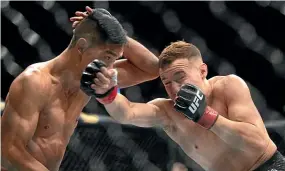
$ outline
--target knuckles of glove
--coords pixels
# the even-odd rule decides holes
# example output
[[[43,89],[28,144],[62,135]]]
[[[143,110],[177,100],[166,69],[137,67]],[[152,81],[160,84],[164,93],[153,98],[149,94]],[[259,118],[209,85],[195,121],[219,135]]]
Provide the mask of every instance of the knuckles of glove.
[[[187,118],[196,122],[199,120],[204,113],[206,106],[205,96],[199,88],[193,85],[189,84],[184,84],[186,85],[182,85],[182,86],[178,92],[176,97],[174,106],[175,110],[179,112],[184,114]]]
[[[97,73],[99,73],[100,72],[102,67],[106,67],[105,63],[99,60],[94,60],[94,61],[87,65],[86,69],[85,70],[82,74],[81,80],[81,84],[80,87],[83,92],[87,95],[89,96],[93,96],[101,98],[106,96],[110,93],[113,88],[112,88],[105,93],[103,94],[97,94],[95,90],[90,86],[93,84],[95,84],[94,81],[95,78],[97,78]]]

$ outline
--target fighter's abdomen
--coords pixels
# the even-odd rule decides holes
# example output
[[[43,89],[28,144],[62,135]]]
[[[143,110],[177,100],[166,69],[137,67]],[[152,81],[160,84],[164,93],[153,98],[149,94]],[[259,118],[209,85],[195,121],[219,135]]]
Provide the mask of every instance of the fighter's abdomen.
[[[213,133],[197,125],[191,121],[185,121],[180,122],[180,125],[170,131],[166,132],[181,148],[187,155],[203,168],[206,170],[217,171],[227,171],[231,170],[238,171],[243,171],[245,167],[249,168],[255,163],[259,156],[252,154],[246,152],[241,150],[236,149],[227,144],[223,141],[217,136]]]
[[[28,144],[27,149],[32,156],[50,170],[57,170],[59,167],[62,159],[64,155],[67,144],[63,141],[60,140],[63,138],[57,137],[58,138],[52,137],[44,138],[38,137],[34,137]]]

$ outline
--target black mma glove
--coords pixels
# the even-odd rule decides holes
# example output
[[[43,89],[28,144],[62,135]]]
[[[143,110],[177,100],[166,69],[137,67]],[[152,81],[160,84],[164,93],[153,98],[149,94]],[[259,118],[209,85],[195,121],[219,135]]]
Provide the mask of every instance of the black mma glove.
[[[204,127],[209,130],[214,124],[218,117],[218,113],[208,106],[207,105],[205,96],[199,88],[194,85],[190,84],[184,84],[180,89],[177,94],[177,96],[175,100],[174,108],[179,112],[183,113],[186,117]]]
[[[85,70],[82,74],[81,81],[81,86],[80,86],[82,91],[89,96],[95,96],[99,102],[104,103],[102,104],[107,104],[114,99],[117,93],[117,87],[116,85],[109,90],[105,93],[103,94],[99,94],[95,93],[95,90],[91,88],[91,85],[94,84],[94,79],[96,78],[96,74],[101,71],[101,67],[106,67],[105,63],[99,60],[94,60],[94,61],[87,65],[86,69]],[[116,79],[115,77],[114,79]]]

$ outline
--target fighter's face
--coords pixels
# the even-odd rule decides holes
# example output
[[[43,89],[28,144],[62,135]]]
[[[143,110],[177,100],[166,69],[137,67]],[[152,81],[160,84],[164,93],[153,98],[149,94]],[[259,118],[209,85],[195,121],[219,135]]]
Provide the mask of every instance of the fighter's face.
[[[187,59],[177,59],[170,64],[160,69],[160,77],[164,85],[169,97],[173,100],[175,100],[176,95],[179,90],[183,84],[188,83],[193,84],[199,87],[203,84],[203,78],[202,78],[200,69],[195,62],[192,62]]]
[[[89,48],[83,53],[83,59],[95,60],[96,59],[103,61],[108,67],[113,67],[114,62],[123,55],[123,46],[121,45],[107,44]]]

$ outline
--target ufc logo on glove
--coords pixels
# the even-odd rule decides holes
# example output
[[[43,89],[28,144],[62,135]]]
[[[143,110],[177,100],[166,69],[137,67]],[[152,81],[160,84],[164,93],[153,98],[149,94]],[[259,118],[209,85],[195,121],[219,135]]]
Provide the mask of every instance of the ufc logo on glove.
[[[199,101],[203,99],[204,95],[198,91],[193,101],[189,107],[189,110],[194,114],[199,106]]]
[[[191,84],[184,84],[180,89],[177,94],[177,97],[176,97],[174,106],[175,110],[181,113],[186,117],[196,123],[207,129],[210,129],[218,118],[218,113],[206,104],[206,100],[205,96],[201,90],[196,86]]]

